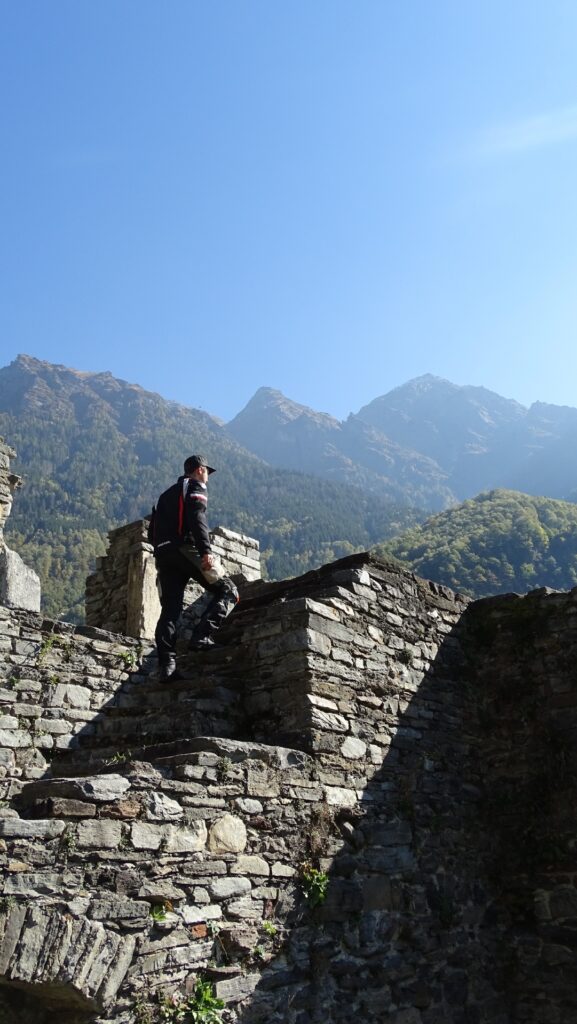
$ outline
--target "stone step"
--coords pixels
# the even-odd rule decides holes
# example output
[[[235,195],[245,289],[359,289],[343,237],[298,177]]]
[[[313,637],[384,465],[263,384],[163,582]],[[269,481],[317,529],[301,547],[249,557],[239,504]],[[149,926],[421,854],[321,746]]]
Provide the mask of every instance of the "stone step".
[[[73,750],[54,755],[52,773],[70,774],[72,764],[75,771],[80,770],[81,762],[93,764],[94,760],[115,763],[145,746],[204,735],[231,737],[244,735],[246,730],[243,702],[243,686],[229,660],[217,670],[211,657],[211,665],[208,658],[203,658],[205,670],[201,676],[197,667],[198,657],[193,656],[178,663],[184,678],[164,683],[159,682],[157,675],[139,676],[125,682],[101,714],[76,735]]]
[[[146,762],[153,765],[185,761],[193,754],[207,750],[234,758],[234,751],[237,746],[251,750],[264,749],[265,745],[237,740],[233,737],[200,734],[196,736],[143,744],[123,753],[118,751],[115,747],[102,748],[97,751],[75,751],[61,758],[53,760],[51,775],[53,779],[126,772],[128,764],[136,762]],[[274,753],[278,750],[274,747],[266,748]]]

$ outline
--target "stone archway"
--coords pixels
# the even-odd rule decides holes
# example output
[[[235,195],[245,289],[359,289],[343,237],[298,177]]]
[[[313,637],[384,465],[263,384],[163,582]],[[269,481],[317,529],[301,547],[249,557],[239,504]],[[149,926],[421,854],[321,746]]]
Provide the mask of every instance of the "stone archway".
[[[88,1024],[95,1016],[95,1009],[87,1006],[84,1010],[75,1005],[76,995],[74,991],[63,986],[56,992],[45,986],[20,986],[0,984],[0,1021],[4,1024]]]
[[[0,1009],[5,1012],[7,1024],[83,1024],[111,1006],[132,960],[135,942],[134,936],[124,937],[108,930],[99,922],[73,916],[45,905],[17,904],[0,917]]]

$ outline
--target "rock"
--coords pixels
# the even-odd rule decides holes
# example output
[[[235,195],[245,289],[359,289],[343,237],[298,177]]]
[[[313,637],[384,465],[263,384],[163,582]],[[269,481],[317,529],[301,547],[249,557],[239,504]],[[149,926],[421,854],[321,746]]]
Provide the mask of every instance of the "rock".
[[[278,861],[273,864],[271,870],[272,876],[276,878],[290,878],[294,877],[296,873],[296,869],[290,865]]]
[[[49,871],[33,871],[12,875],[5,880],[4,891],[5,896],[15,895],[22,896],[28,899],[42,897],[59,897],[68,898],[76,896],[82,884],[82,873],[78,870],[68,870],[63,872]]]
[[[255,855],[240,855],[231,868],[231,875],[242,874],[264,876],[270,875],[270,866],[263,858]]]
[[[229,957],[233,958],[246,956],[247,954],[251,954],[258,943],[258,932],[256,928],[244,926],[238,926],[230,928],[221,928],[219,931],[219,940]]]
[[[216,879],[209,884],[209,892],[214,899],[220,900],[245,894],[251,891],[251,885],[250,880],[244,877],[239,877],[233,878],[227,877],[220,879]]]
[[[357,759],[362,758],[366,755],[367,746],[363,741],[354,737],[347,737],[340,748],[342,756],[351,759]]]
[[[89,914],[91,919],[100,921],[104,920],[133,922],[147,920],[150,915],[149,902],[133,900],[119,896],[110,896],[97,899],[93,899],[90,906]]]
[[[158,850],[165,838],[166,834],[166,829],[160,826],[153,825],[140,822],[131,825],[131,840],[133,847],[137,850]]]
[[[216,905],[195,906],[190,905],[182,908],[182,918],[186,924],[194,924],[207,921],[220,919],[222,916],[222,910],[220,906]]]
[[[26,566],[19,554],[7,548],[0,538],[0,604],[14,608],[19,608],[37,612],[40,611],[41,592],[40,579],[34,571]]]
[[[153,792],[146,795],[144,802],[147,820],[158,821],[178,821],[183,817],[184,812],[180,804],[176,801],[161,793]]]
[[[74,799],[99,803],[107,803],[114,802],[122,798],[131,787],[130,782],[122,776],[115,774],[42,780],[28,784],[23,788],[22,798],[25,802],[43,797]]]
[[[177,902],[185,899],[185,894],[183,890],[172,883],[171,881],[162,879],[152,879],[144,882],[139,889],[137,898],[146,900],[154,905],[164,903],[168,901],[173,902]]]
[[[77,845],[81,848],[108,849],[117,849],[122,839],[122,826],[121,822],[103,820],[79,821],[77,828]]]
[[[260,974],[248,974],[216,982],[216,996],[229,1004],[234,1004],[244,999],[252,993],[256,988],[260,980]]]
[[[4,729],[0,729],[0,746],[12,749],[18,749],[32,746],[31,734],[27,730],[17,729],[12,730]]]
[[[0,837],[11,838],[22,838],[32,840],[52,839],[62,834],[65,827],[65,822],[52,820],[34,820],[30,821],[17,818],[0,819]]]
[[[172,825],[167,826],[164,841],[164,851],[167,853],[178,853],[195,852],[203,850],[206,845],[208,835],[206,826],[204,820],[200,820],[181,827],[176,827]]]
[[[208,847],[214,853],[241,852],[245,849],[247,841],[246,827],[242,819],[230,814],[225,814],[214,823],[210,829],[208,837]]]
[[[356,791],[333,786],[325,786],[324,790],[328,806],[347,807],[354,807],[357,803]]]
[[[262,813],[263,807],[262,803],[259,800],[247,798],[236,798],[235,803],[239,809],[246,814],[258,814]]]

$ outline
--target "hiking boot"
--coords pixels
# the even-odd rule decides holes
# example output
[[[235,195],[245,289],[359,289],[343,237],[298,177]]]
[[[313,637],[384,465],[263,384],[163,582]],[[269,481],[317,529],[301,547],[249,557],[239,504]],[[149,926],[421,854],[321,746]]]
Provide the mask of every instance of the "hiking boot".
[[[159,681],[164,682],[181,679],[182,677],[177,668],[176,657],[171,655],[166,662],[165,662],[160,666]]]

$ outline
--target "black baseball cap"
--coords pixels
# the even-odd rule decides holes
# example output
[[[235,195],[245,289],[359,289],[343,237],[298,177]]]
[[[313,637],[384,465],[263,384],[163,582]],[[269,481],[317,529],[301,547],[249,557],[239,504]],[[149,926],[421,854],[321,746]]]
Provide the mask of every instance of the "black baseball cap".
[[[209,474],[214,473],[215,469],[209,466],[204,456],[196,454],[186,458],[184,465],[184,470],[186,474],[190,474],[195,468],[206,467]]]

